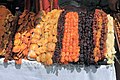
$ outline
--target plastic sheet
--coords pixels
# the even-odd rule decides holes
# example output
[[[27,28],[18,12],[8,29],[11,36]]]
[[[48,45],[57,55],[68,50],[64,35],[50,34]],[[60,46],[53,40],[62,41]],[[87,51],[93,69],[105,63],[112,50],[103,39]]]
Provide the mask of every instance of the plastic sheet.
[[[8,62],[10,63],[3,63],[3,59],[0,59],[0,80],[116,80],[116,75],[114,65],[104,65],[98,66],[98,68],[94,67],[96,66],[91,66],[87,67],[78,65],[58,65],[54,64],[53,66],[45,66],[41,64],[36,62],[37,61],[29,61],[23,60],[23,64],[21,65],[15,65],[15,62],[13,61]]]

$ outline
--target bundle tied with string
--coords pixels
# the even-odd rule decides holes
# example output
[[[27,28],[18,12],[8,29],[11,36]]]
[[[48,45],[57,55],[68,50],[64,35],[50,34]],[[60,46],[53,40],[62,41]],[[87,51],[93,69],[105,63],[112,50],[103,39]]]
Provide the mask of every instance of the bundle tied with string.
[[[25,8],[23,13],[21,13],[23,14],[19,16],[18,25],[19,27],[16,34],[15,33],[14,42],[14,46],[12,51],[13,51],[12,57],[14,58],[12,59],[15,59],[17,64],[21,64],[22,59],[25,58],[23,59],[28,59],[28,55],[30,44],[31,37],[33,33],[33,28],[35,28],[35,26],[39,23],[37,22],[41,20],[41,15],[43,15],[38,13],[40,12],[36,10],[36,14],[37,13],[36,15],[32,10],[31,12],[31,9],[33,5],[30,0],[25,0]],[[38,3],[40,2],[38,2],[33,2],[37,4]],[[37,7],[39,7],[38,5]],[[40,15],[37,15],[38,14]]]

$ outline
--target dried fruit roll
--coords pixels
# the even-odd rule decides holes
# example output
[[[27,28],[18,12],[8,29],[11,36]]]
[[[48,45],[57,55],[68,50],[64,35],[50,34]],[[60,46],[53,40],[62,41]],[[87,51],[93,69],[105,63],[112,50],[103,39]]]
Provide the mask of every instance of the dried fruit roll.
[[[89,45],[87,48],[87,54],[88,56],[87,65],[91,65],[89,64],[91,63],[94,61],[93,57],[94,59],[93,52],[94,48],[93,43],[93,31],[92,27],[93,23],[93,17],[94,19],[93,14],[95,12],[87,12],[86,19],[87,19],[86,22],[86,31],[87,35],[85,36],[87,36],[87,40],[86,41],[87,45]]]
[[[53,10],[50,12],[49,12],[43,16],[42,16],[40,24],[38,24],[34,30],[34,34],[32,36],[30,47],[29,57],[34,59],[38,61],[39,62],[41,62],[46,65],[50,65],[54,63],[53,62],[52,58],[54,54],[56,44],[57,40],[57,25],[58,19],[62,10],[59,10],[55,9]]]
[[[64,32],[64,36],[62,42],[61,58],[60,62],[61,61],[63,63],[74,62],[72,61],[77,62],[79,59],[79,55],[80,47],[77,45],[79,45],[79,41],[78,26],[78,21],[79,17],[78,19],[78,13],[76,12],[68,12],[65,16],[65,22],[64,26],[65,26]]]
[[[88,65],[92,62],[94,61],[93,58],[93,46],[94,48],[93,43],[93,32],[92,28],[93,18],[93,12],[82,11],[78,12],[79,14],[79,38],[80,44],[79,42],[80,48],[80,61],[78,62],[83,63],[87,65]]]
[[[57,31],[57,41],[55,50],[53,59],[55,60],[52,60],[56,63],[59,63],[60,59],[60,57],[62,46],[62,41],[64,34],[63,36],[64,32],[64,28],[65,20],[65,16],[67,12],[68,11],[63,11],[60,15],[58,22]]]
[[[107,36],[106,44],[107,50],[107,54],[104,56],[108,59],[107,63],[109,64],[113,64],[114,62],[114,56],[116,52],[114,46],[115,39],[114,34],[114,30],[113,17],[109,15],[107,15],[108,21],[107,27],[108,25]]]
[[[94,47],[95,45],[94,50],[95,51],[93,51],[95,59],[93,60],[96,62],[100,60],[101,60],[100,46],[101,30],[102,30],[102,19],[101,10],[96,9],[95,12],[94,16],[93,29],[93,35],[94,39],[93,37],[94,41]]]
[[[83,12],[80,11],[78,12],[79,16],[79,23],[78,21],[79,25],[79,30],[78,28],[79,32],[79,38],[80,44],[79,42],[80,50],[80,58],[79,56],[80,60],[79,62],[82,63],[85,61],[84,58],[84,57],[86,53],[83,52],[85,52],[84,47],[84,42],[85,44],[84,40],[85,36],[84,38],[85,31],[84,33],[85,24],[85,21],[86,11],[81,11]]]
[[[107,39],[108,25],[107,26],[108,22],[107,14],[105,12],[101,11],[102,19],[102,27],[101,34],[100,43],[100,47],[101,59],[104,59],[107,53],[106,41]]]

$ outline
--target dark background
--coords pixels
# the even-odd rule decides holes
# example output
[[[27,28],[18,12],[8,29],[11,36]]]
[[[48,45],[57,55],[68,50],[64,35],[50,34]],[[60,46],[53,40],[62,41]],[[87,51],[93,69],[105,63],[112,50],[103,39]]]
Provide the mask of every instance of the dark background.
[[[120,0],[59,0],[59,4],[61,8],[62,7],[68,5],[82,6],[86,6],[87,7],[91,10],[97,8],[98,8],[102,9],[108,13],[118,12],[120,9]],[[11,10],[14,15],[15,11],[15,7],[20,7],[20,10],[23,11],[24,9],[24,0],[0,0],[0,4],[4,5]],[[30,0],[32,1],[34,0]]]

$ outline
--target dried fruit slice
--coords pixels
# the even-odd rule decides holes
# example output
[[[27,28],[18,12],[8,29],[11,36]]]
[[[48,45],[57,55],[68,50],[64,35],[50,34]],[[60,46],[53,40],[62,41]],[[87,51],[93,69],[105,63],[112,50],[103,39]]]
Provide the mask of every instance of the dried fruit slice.
[[[18,46],[14,46],[12,51],[16,53],[19,52],[20,52],[21,49],[20,48],[22,47]]]
[[[35,59],[37,58],[37,56],[35,52],[31,50],[29,53],[29,57]]]

